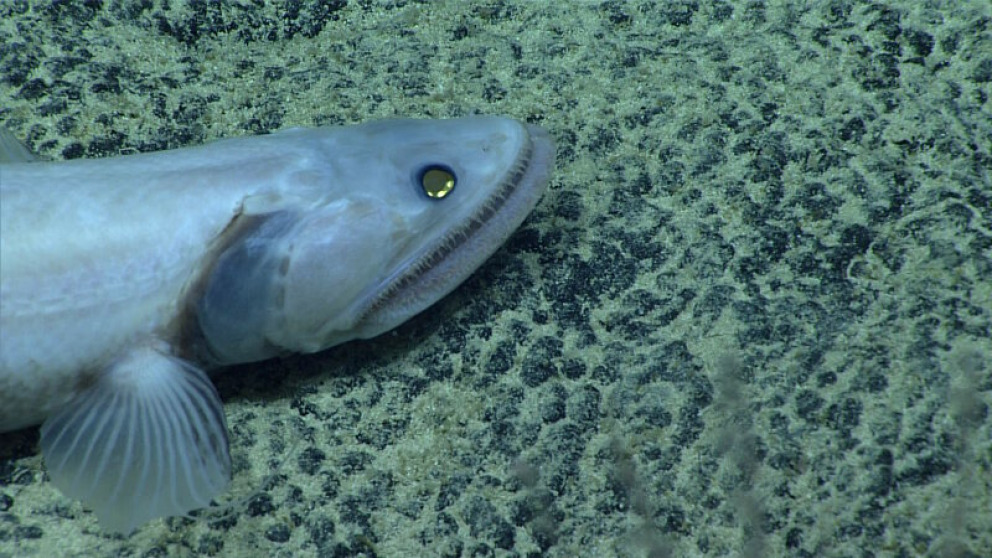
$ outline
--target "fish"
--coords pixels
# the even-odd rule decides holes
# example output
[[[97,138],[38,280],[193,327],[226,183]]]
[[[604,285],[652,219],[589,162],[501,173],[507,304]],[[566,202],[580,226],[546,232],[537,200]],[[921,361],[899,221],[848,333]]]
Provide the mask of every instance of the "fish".
[[[223,406],[210,376],[224,367],[300,353],[314,353],[351,340],[372,338],[394,328],[449,294],[508,239],[533,209],[547,187],[554,163],[555,145],[544,128],[505,117],[477,116],[443,120],[394,119],[341,127],[295,128],[259,136],[229,138],[194,147],[106,158],[39,162],[7,132],[0,134],[0,433],[40,425],[40,449],[51,481],[64,495],[81,501],[108,532],[127,534],[155,518],[185,515],[206,506],[227,488],[232,474],[228,432]]]

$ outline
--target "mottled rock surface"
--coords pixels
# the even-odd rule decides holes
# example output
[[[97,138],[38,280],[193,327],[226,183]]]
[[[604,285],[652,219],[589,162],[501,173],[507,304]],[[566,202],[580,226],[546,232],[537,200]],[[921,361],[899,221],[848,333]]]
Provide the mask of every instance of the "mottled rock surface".
[[[0,436],[0,557],[157,556],[992,556],[992,185],[992,12],[983,2],[731,2],[646,0],[626,2],[223,1],[91,0],[77,2],[0,0],[0,123],[48,159],[93,157],[165,149],[292,126],[345,124],[393,116],[443,117],[503,113],[547,127],[558,142],[559,162],[550,190],[520,231],[459,290],[391,335],[315,355],[232,369],[217,379],[231,426],[235,469],[229,516],[214,522],[180,519],[152,522],[127,539],[102,536],[94,517],[47,483],[34,429]]]

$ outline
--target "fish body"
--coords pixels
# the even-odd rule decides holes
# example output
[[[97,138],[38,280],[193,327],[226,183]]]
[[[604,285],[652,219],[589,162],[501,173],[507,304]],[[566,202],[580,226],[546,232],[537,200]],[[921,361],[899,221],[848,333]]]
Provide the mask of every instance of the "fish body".
[[[494,116],[439,121],[395,120],[338,128],[294,129],[263,136],[223,140],[198,147],[96,160],[0,163],[0,433],[42,423],[41,449],[54,483],[67,494],[83,500],[111,531],[129,532],[150,518],[180,514],[205,505],[229,482],[230,464],[223,410],[205,370],[287,354],[316,352],[355,338],[369,338],[395,327],[450,292],[504,242],[532,209],[545,188],[553,161],[553,144],[541,129]]]

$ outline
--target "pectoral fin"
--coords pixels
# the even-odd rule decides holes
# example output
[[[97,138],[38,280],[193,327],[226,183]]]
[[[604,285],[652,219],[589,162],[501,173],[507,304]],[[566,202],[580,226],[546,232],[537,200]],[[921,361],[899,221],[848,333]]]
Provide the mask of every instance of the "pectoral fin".
[[[41,445],[47,468],[55,485],[66,495],[78,499],[94,511],[103,526],[109,530],[126,534],[151,519],[182,514],[208,505],[211,499],[225,489],[230,477],[227,429],[221,402],[213,385],[203,371],[155,348],[141,347],[130,352],[110,366],[89,386],[60,411],[46,421],[41,428]]]
[[[3,128],[0,128],[0,163],[17,163],[30,162],[35,160],[35,158],[23,143],[17,140],[10,132]]]

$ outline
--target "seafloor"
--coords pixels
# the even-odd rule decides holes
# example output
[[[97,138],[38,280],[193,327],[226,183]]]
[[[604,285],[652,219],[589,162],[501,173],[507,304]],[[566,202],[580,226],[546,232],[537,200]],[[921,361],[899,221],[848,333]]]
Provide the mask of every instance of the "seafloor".
[[[234,369],[217,379],[231,426],[235,470],[228,516],[218,521],[179,519],[152,522],[128,538],[106,536],[80,504],[62,496],[45,477],[36,430],[0,435],[0,557],[144,556],[639,556],[992,557],[992,153],[992,9],[989,2],[715,1],[550,2],[89,0],[76,2],[0,0],[0,123],[48,158],[100,157],[170,148],[293,126],[349,124],[377,118],[506,114],[547,127],[558,143],[558,165],[549,191],[520,231],[459,290],[391,335],[314,355]]]

